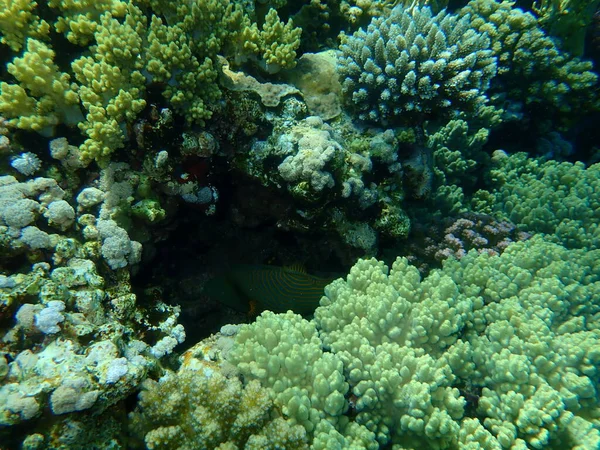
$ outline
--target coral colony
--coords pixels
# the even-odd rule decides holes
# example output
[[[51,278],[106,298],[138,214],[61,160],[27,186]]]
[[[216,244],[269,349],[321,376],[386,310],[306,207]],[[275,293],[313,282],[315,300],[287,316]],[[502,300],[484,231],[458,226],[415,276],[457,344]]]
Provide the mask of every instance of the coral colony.
[[[600,450],[600,84],[600,0],[136,0],[0,0],[0,449],[197,449]]]

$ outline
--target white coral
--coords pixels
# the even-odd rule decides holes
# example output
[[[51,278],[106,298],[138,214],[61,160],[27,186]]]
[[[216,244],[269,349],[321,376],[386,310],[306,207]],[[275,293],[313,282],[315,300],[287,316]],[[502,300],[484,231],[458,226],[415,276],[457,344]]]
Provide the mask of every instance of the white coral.
[[[34,174],[36,172],[41,168],[41,160],[33,153],[29,152],[25,152],[20,154],[11,161],[11,166],[16,170],[23,175],[29,176]]]

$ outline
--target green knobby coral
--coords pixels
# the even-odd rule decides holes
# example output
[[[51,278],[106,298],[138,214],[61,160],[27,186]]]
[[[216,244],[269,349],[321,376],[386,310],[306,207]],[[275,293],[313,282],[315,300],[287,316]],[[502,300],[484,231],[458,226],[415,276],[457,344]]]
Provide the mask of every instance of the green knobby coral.
[[[600,285],[600,250],[570,250],[537,236],[528,241],[511,244],[499,257],[472,251],[460,260],[451,260],[425,278],[403,258],[398,258],[391,268],[373,259],[359,261],[351,270],[346,280],[338,279],[328,286],[312,321],[267,313],[255,324],[246,326],[236,339],[233,359],[244,375],[259,380],[278,399],[282,392],[298,390],[309,400],[312,392],[320,392],[320,385],[305,382],[318,379],[318,367],[309,364],[327,348],[327,359],[337,362],[336,383],[348,383],[352,404],[339,410],[334,426],[343,437],[352,424],[373,431],[380,445],[393,444],[401,448],[528,449],[597,448],[600,443],[600,430],[594,418],[600,413],[597,402],[600,355],[599,291]],[[306,417],[327,417],[323,404],[309,402]],[[327,379],[332,372],[326,369],[322,375]],[[298,409],[287,411],[294,418]]]
[[[490,43],[488,37],[471,26],[468,16],[460,17],[443,11],[434,16],[429,7],[416,7],[408,9],[398,6],[392,10],[390,15],[373,19],[366,31],[362,29],[343,39],[338,60],[343,90],[352,106],[356,109],[360,119],[384,125],[418,121],[430,117],[451,115],[459,111],[475,111],[486,102],[485,92],[491,79],[496,73],[496,62],[489,47]]]
[[[595,164],[587,168],[581,163],[574,163],[528,159],[524,152],[507,157],[504,155],[494,158],[496,165],[490,172],[491,181],[498,187],[492,193],[492,197],[486,199],[488,192],[478,192],[475,196],[475,204],[482,200],[479,209],[494,212],[504,215],[522,230],[534,233],[546,233],[549,239],[571,248],[600,248],[600,240],[600,164]]]
[[[236,337],[236,344],[228,356],[229,361],[236,364],[244,379],[258,381],[267,388],[275,404],[292,422],[303,426],[310,437],[320,442],[327,442],[331,439],[342,444],[342,447],[322,447],[351,449],[376,448],[373,434],[362,427],[350,424],[344,414],[348,409],[348,402],[345,397],[348,391],[348,385],[342,374],[343,367],[341,361],[337,356],[324,352],[315,325],[306,321],[301,316],[290,312],[278,315],[268,311],[260,316],[254,324],[243,326]]]

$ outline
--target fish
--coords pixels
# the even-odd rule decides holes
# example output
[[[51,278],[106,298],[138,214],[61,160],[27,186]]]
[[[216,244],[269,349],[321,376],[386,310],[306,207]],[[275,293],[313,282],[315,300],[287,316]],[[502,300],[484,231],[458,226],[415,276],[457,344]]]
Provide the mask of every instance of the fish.
[[[324,294],[324,288],[333,281],[333,278],[323,278],[308,274],[302,266],[238,265],[227,272],[210,280],[205,284],[203,292],[210,297],[229,307],[252,316],[264,310],[269,310],[277,313],[291,311],[300,314],[312,314],[319,304],[321,298]]]

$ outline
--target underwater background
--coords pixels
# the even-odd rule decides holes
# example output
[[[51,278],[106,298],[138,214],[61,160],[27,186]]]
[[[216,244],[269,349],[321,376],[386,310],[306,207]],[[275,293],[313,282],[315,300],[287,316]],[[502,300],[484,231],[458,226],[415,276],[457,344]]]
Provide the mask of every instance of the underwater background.
[[[600,97],[597,68],[600,63],[600,0],[449,0],[0,0],[0,449],[388,449],[403,450],[600,449]]]

